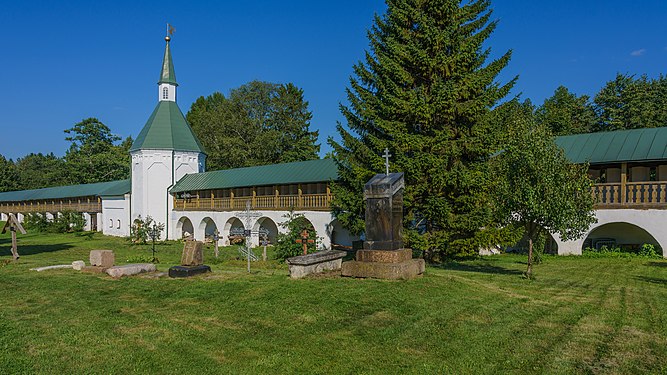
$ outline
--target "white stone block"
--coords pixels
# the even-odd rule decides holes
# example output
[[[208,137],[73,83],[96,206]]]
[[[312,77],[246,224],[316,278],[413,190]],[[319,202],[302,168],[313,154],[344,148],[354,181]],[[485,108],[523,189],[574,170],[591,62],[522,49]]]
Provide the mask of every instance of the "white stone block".
[[[84,261],[75,261],[73,262],[72,263],[72,267],[74,270],[81,271],[86,265]]]
[[[107,269],[106,273],[110,276],[115,278],[119,278],[125,276],[130,276],[135,275],[146,272],[156,272],[156,266],[151,263],[145,263],[143,264],[130,264],[119,266],[115,266]]]

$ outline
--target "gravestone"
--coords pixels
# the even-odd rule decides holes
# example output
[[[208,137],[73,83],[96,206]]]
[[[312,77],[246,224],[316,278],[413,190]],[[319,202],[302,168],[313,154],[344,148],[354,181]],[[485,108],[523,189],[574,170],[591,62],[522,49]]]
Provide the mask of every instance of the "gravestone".
[[[403,235],[402,230],[404,178],[403,173],[389,173],[376,175],[364,185],[364,198],[366,202],[365,227],[366,239],[363,243],[363,248],[357,251],[356,260],[343,263],[341,272],[343,276],[380,278],[385,279],[409,279],[423,273],[425,266],[424,259],[412,259],[412,250],[403,248]]]
[[[114,266],[115,260],[115,256],[112,250],[91,250],[89,258],[91,266],[105,268],[109,268]]]
[[[186,266],[197,266],[203,264],[203,243],[199,241],[185,241],[183,252],[182,251],[181,265]]]
[[[188,277],[212,271],[209,266],[203,264],[203,243],[199,241],[186,240],[185,242],[181,259],[181,265],[171,267],[168,273],[171,278]]]

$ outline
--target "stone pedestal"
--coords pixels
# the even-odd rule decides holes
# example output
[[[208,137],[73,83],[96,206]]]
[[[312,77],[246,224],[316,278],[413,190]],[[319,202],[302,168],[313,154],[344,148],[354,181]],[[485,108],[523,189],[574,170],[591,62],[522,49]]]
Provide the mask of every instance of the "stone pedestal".
[[[341,275],[350,277],[392,279],[411,279],[423,273],[425,268],[425,263],[423,259],[412,259],[412,250],[403,248],[402,232],[404,179],[402,173],[393,173],[389,174],[379,174],[373,177],[364,187],[364,198],[366,202],[365,227],[366,239],[363,243],[363,248],[357,251],[355,261],[346,262],[342,264]]]
[[[199,265],[197,266],[174,266],[170,268],[168,273],[169,277],[176,278],[189,277],[204,273],[211,272],[210,266],[204,265]]]
[[[341,273],[344,276],[366,278],[393,279],[412,279],[423,273],[425,269],[425,263],[423,259],[411,259],[400,262],[380,262],[352,261],[343,263]]]

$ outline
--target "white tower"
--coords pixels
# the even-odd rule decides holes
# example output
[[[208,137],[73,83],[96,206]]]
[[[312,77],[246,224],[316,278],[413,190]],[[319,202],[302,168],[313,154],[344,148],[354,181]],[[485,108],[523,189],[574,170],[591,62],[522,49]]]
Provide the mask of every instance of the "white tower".
[[[139,217],[143,219],[149,216],[159,223],[165,223],[166,232],[161,238],[175,238],[171,214],[173,207],[173,200],[167,191],[181,178],[187,174],[204,172],[206,153],[176,103],[176,91],[177,85],[170,49],[170,37],[166,36],[166,45],[160,77],[158,84],[158,104],[134,142],[130,150],[132,165],[132,174],[131,215],[132,221]]]

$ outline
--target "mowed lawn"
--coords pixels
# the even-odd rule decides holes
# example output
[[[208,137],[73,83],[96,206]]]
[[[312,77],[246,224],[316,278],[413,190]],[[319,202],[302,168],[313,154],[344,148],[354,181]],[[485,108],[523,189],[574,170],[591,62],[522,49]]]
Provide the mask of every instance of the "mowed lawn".
[[[115,249],[117,263],[124,263],[131,255],[150,255],[149,247],[129,246],[125,240],[96,234],[91,238],[74,235],[19,234],[21,261],[0,266],[1,295],[0,320],[0,373],[46,373],[50,374],[129,373],[181,374],[186,373],[336,373],[355,374],[442,373],[667,373],[667,262],[662,260],[565,257],[548,257],[536,269],[537,280],[529,281],[520,278],[525,266],[525,257],[505,255],[427,268],[424,277],[409,281],[359,280],[330,275],[290,281],[286,267],[274,261],[252,263],[252,273],[246,273],[244,261],[234,260],[236,250],[227,247],[210,275],[188,279],[173,279],[144,276],[114,280],[105,276],[66,270],[35,272],[29,268],[88,259],[89,249]],[[181,244],[159,245],[160,272],[179,262]],[[0,235],[0,261],[11,260],[9,235]],[[213,263],[211,248],[206,250],[207,263]]]

